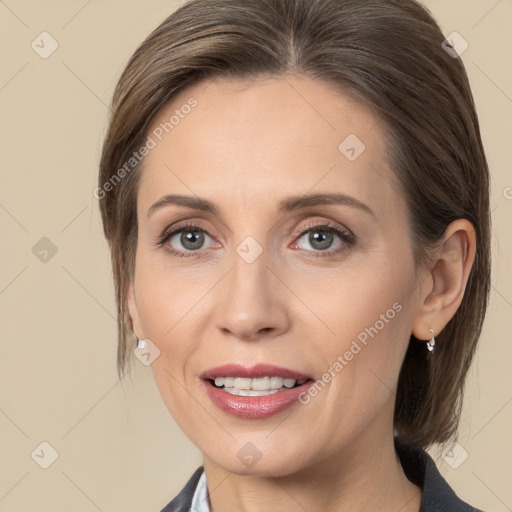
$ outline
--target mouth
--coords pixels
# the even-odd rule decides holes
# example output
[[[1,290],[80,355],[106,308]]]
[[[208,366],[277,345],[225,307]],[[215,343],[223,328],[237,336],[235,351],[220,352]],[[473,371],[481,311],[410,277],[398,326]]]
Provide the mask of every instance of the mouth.
[[[273,365],[261,364],[252,367],[232,364],[206,370],[201,376],[206,388],[206,393],[213,403],[223,411],[236,417],[250,419],[265,418],[277,414],[297,402],[300,396],[313,382],[313,378],[303,373]]]

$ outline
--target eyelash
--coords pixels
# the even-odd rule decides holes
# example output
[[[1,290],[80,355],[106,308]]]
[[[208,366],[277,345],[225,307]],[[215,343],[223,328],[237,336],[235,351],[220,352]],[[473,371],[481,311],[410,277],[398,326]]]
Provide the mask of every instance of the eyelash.
[[[298,240],[311,231],[315,230],[337,234],[344,244],[336,250],[316,251],[305,251],[316,253],[312,258],[326,258],[335,256],[349,249],[356,244],[356,238],[352,233],[347,230],[343,230],[334,224],[326,222],[319,222],[307,225],[293,234],[294,240]],[[208,231],[197,224],[191,222],[187,222],[176,227],[169,231],[165,231],[162,235],[157,238],[156,245],[162,248],[174,235],[183,231],[200,231],[207,234],[210,238],[215,239]],[[202,250],[184,252],[176,250],[171,247],[166,247],[169,252],[178,257],[193,257],[201,254]]]

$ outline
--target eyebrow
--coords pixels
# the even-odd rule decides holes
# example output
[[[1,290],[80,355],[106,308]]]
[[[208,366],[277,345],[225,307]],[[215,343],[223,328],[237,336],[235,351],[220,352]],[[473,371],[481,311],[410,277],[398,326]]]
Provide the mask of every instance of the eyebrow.
[[[304,208],[320,205],[336,204],[348,206],[357,209],[375,217],[375,215],[368,205],[351,196],[345,194],[331,193],[326,194],[310,194],[302,196],[290,196],[280,201],[278,209],[282,212],[286,213]],[[169,205],[176,205],[202,211],[216,215],[220,213],[219,208],[209,201],[203,198],[181,195],[166,195],[161,198],[150,207],[147,215],[148,217],[157,210]]]

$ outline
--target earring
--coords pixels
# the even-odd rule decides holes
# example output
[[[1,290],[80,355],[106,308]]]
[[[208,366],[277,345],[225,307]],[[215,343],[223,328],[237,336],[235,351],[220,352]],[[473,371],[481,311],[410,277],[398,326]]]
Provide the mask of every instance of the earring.
[[[146,344],[144,340],[140,339],[139,340],[137,345],[139,349],[143,349],[146,348]]]
[[[432,335],[431,339],[426,343],[427,347],[427,349],[431,352],[433,352],[435,348],[435,342],[434,331],[431,329],[429,329]]]

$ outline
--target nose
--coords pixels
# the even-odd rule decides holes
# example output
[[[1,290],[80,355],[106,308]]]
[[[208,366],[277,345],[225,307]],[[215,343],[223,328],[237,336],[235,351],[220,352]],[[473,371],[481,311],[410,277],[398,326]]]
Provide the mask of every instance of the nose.
[[[233,258],[233,266],[218,290],[218,299],[215,306],[215,324],[223,333],[241,340],[252,341],[275,337],[285,332],[289,327],[290,322],[289,313],[286,306],[287,300],[285,287],[272,269],[268,266],[269,262],[264,251],[256,260],[250,263],[246,261],[235,252]]]

